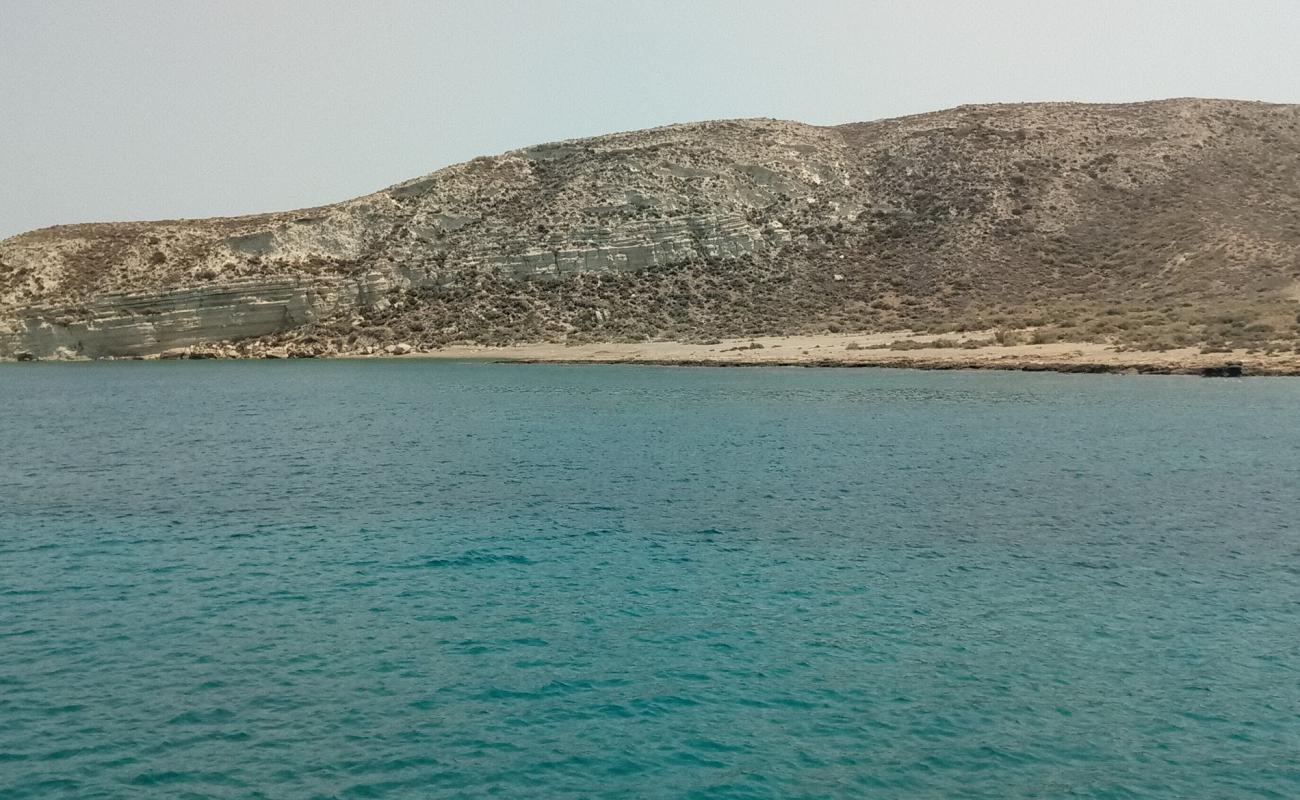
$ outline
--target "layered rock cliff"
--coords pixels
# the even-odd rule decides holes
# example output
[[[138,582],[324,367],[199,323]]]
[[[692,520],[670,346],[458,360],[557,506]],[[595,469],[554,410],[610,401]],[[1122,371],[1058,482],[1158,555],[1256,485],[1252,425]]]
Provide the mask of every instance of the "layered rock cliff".
[[[1137,346],[1294,346],[1300,290],[1300,107],[1226,101],[1179,100],[1127,105],[1043,104],[969,107],[893,120],[826,127],[768,120],[706,122],[550,144],[472,160],[352,201],[306,210],[234,218],[60,226],[0,241],[0,353],[99,357],[156,353],[180,346],[229,343],[228,353],[286,344],[305,353],[364,352],[402,340],[418,348],[461,342],[683,338],[825,330],[947,330],[968,326],[1034,327],[1047,337],[1112,340]]]

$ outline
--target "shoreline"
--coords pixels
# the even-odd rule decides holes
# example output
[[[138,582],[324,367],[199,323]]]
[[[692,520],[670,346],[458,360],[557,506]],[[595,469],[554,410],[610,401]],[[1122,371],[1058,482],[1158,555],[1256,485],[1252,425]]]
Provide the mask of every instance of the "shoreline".
[[[762,362],[707,360],[655,360],[627,359],[623,360],[533,359],[504,358],[490,359],[491,363],[506,365],[606,365],[680,367],[755,368],[767,367],[833,369],[902,369],[932,371],[967,371],[1050,372],[1061,374],[1165,375],[1209,376],[1207,370],[1221,377],[1300,377],[1300,368],[1242,368],[1239,374],[1228,374],[1232,365],[1210,366],[1196,368],[1170,364],[1147,363],[1132,365],[1122,365],[1091,362],[1040,362],[1036,361],[993,363],[981,361],[931,361],[900,359],[889,361],[858,361],[836,360],[814,361],[770,361]],[[444,359],[449,360],[479,360],[475,359]]]
[[[1037,344],[995,344],[989,330],[946,335],[898,331],[887,333],[760,336],[701,342],[657,341],[630,343],[527,343],[499,346],[455,345],[433,350],[416,350],[407,345],[391,345],[377,352],[313,352],[288,346],[264,347],[246,353],[230,345],[201,345],[142,356],[120,356],[98,360],[274,360],[304,358],[345,359],[480,360],[502,363],[533,364],[748,367],[891,368],[934,370],[994,370],[1100,374],[1171,374],[1225,376],[1300,376],[1300,353],[1252,353],[1242,350],[1203,354],[1198,346],[1162,351],[1127,350],[1097,342],[1056,342]],[[54,361],[90,361],[86,359],[50,359]]]
[[[457,346],[399,356],[379,354],[342,357],[450,360],[488,360],[500,363],[589,365],[604,364],[663,366],[854,368],[891,368],[936,370],[992,370],[1100,374],[1120,374],[1238,376],[1300,376],[1300,353],[1254,354],[1241,350],[1219,353],[1201,353],[1198,346],[1165,351],[1124,350],[1104,343],[1064,342],[1001,345],[984,343],[992,331],[975,331],[956,335],[918,334],[910,332],[760,336],[706,343],[672,342],[562,344],[541,343],[500,346]]]

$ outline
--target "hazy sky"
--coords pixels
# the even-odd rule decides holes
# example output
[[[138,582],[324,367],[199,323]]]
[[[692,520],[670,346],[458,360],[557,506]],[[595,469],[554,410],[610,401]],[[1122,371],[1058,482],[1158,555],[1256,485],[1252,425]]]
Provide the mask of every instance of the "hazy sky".
[[[901,115],[974,102],[1048,100],[1123,101],[1188,95],[1300,102],[1300,4],[1295,0],[933,1],[766,0],[519,0],[515,2],[195,0],[0,0],[0,236],[63,222],[205,216],[292,208],[347,199],[464,159],[544,141],[709,118],[767,116],[830,124]]]

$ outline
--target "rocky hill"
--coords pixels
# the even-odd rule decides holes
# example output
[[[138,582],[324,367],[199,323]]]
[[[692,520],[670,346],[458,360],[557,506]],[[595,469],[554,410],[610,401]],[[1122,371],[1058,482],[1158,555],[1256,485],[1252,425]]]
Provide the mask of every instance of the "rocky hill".
[[[695,340],[764,334],[851,331],[998,329],[1042,341],[1109,341],[1136,348],[1292,349],[1300,336],[1300,106],[1205,100],[1174,100],[1126,105],[1041,104],[974,106],[897,119],[824,128],[769,119],[705,122],[542,145],[469,161],[345,203],[298,211],[221,219],[58,226],[0,241],[0,355],[119,357],[195,345],[226,354],[257,354],[272,346],[303,355],[370,352],[399,342],[418,350],[468,342]]]

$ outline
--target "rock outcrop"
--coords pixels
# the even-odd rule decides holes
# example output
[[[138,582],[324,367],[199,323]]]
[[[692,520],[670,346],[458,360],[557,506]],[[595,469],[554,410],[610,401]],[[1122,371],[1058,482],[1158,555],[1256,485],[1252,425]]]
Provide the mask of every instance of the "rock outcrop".
[[[764,119],[706,122],[550,144],[472,160],[349,202],[298,211],[222,219],[59,226],[0,241],[0,356],[140,356],[219,343],[257,342],[256,353],[312,344],[319,353],[380,351],[399,342],[414,350],[461,341],[488,342],[700,337],[822,330],[1036,325],[1054,335],[1143,343],[1292,346],[1300,301],[1300,107],[1224,101],[1182,100],[1128,105],[1043,104],[969,107],[893,120],[826,128]]]
[[[199,287],[139,292],[107,293],[93,298],[85,307],[74,308],[43,304],[19,307],[5,329],[0,328],[0,353],[6,348],[48,355],[100,357],[145,355],[212,342],[246,340],[304,326],[342,311],[371,306],[395,288],[392,277],[374,272],[350,277],[285,278],[277,280],[247,279],[213,283]]]

